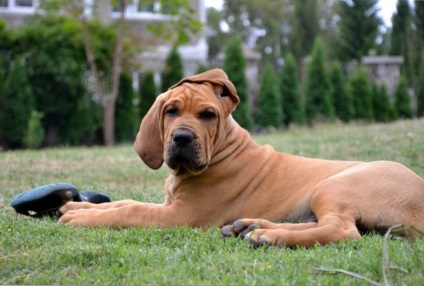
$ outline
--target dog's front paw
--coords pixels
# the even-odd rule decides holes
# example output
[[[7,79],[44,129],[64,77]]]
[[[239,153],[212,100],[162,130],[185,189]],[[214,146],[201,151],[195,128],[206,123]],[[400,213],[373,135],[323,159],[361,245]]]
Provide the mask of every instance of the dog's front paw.
[[[87,209],[91,208],[92,204],[87,202],[79,202],[69,201],[61,207],[59,208],[58,213],[59,211],[59,216],[63,215],[68,212],[72,210]]]
[[[99,219],[98,220],[100,210],[91,209],[87,209],[67,210],[65,208],[65,211],[61,217],[60,216],[59,222],[65,224],[78,227],[85,226],[89,227],[93,227],[100,226],[101,225]]]

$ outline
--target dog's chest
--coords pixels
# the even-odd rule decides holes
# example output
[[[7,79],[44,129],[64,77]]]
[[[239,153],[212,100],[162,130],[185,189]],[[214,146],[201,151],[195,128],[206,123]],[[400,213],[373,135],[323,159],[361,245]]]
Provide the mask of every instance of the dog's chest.
[[[174,202],[177,191],[183,180],[187,179],[187,176],[184,176],[180,175],[176,176],[171,174],[167,178],[165,184],[166,198],[164,203],[168,205],[173,203]]]

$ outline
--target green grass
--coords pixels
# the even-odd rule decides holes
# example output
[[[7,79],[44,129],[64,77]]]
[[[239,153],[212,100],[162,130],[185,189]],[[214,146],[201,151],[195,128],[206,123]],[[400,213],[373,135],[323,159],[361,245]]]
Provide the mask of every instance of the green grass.
[[[386,240],[378,235],[369,235],[359,240],[308,249],[283,249],[268,247],[253,249],[249,244],[237,239],[222,240],[218,229],[203,230],[186,228],[164,229],[133,229],[115,230],[104,228],[95,229],[66,227],[51,219],[32,219],[16,214],[8,204],[13,196],[25,190],[48,183],[69,182],[81,189],[92,189],[109,194],[113,200],[128,198],[152,202],[161,202],[164,196],[163,186],[167,173],[166,166],[154,172],[144,165],[129,145],[110,148],[58,148],[34,151],[0,152],[0,284],[71,284],[194,285],[363,285],[367,283],[349,274],[327,271],[316,271],[317,268],[326,270],[337,269],[350,272],[383,284],[385,275],[388,282],[397,285],[422,285],[424,278],[424,239],[409,241],[390,239]],[[410,167],[424,178],[424,120],[398,122],[386,125],[338,124],[325,124],[314,128],[298,127],[284,132],[255,136],[255,140],[262,144],[268,143],[274,145],[277,150],[306,156],[337,159],[373,161],[382,159],[398,161]],[[389,261],[383,272],[383,257]]]

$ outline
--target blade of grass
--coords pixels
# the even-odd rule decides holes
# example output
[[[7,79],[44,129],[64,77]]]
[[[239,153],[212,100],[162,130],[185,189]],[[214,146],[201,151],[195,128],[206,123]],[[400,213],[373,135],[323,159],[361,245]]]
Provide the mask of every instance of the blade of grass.
[[[383,240],[382,262],[382,273],[383,277],[384,285],[392,285],[392,278],[391,280],[389,269],[390,271],[390,265],[388,251],[387,241],[390,234],[392,230],[401,228],[403,226],[401,225],[396,225],[391,227],[390,227],[385,234]]]
[[[312,269],[318,273],[319,274],[325,273],[328,274],[339,274],[339,273],[347,275],[357,279],[363,280],[371,284],[371,285],[382,286],[379,283],[366,277],[360,275],[356,273],[352,272],[342,269],[335,269],[317,268],[313,267]]]

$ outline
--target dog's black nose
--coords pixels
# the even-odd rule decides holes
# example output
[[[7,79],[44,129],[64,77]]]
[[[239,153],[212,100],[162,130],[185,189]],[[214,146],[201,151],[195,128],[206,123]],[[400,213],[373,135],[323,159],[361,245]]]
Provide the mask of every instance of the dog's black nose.
[[[193,134],[191,132],[183,130],[178,130],[173,133],[173,142],[179,145],[183,145],[192,143],[194,138]]]

